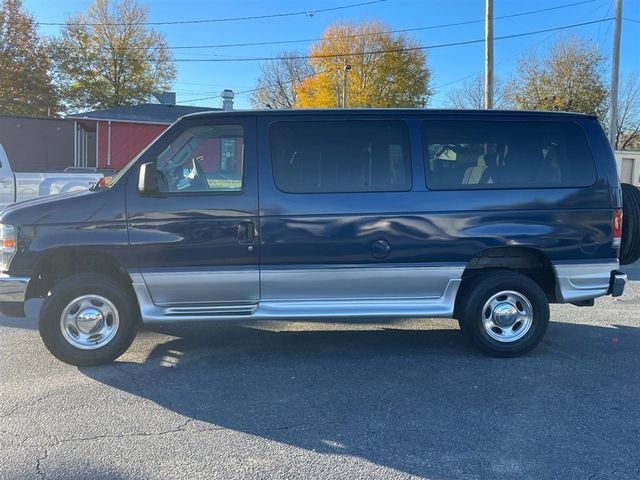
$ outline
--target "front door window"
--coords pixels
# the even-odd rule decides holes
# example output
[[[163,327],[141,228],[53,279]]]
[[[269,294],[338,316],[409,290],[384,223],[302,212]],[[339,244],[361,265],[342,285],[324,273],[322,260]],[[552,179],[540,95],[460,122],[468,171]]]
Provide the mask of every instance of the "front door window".
[[[243,186],[243,173],[244,139],[243,128],[238,125],[214,125],[210,126],[195,126],[187,129],[181,134],[156,158],[156,169],[159,175],[158,187],[161,192],[216,192],[241,191]]]

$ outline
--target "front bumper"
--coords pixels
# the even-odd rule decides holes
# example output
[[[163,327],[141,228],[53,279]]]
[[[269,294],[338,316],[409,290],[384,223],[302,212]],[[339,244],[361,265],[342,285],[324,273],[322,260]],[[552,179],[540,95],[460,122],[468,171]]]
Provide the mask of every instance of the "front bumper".
[[[24,316],[24,304],[27,288],[31,277],[18,277],[5,274],[0,274],[0,313],[11,316]]]

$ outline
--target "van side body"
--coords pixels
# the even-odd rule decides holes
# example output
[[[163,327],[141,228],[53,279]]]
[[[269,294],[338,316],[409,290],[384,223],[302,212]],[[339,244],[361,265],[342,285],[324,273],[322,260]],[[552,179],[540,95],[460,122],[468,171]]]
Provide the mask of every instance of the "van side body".
[[[619,245],[614,238],[613,214],[623,206],[614,155],[596,118],[570,113],[410,110],[208,112],[184,117],[151,145],[106,189],[21,203],[0,212],[0,222],[17,230],[17,249],[0,281],[0,311],[22,314],[24,300],[48,295],[58,282],[78,274],[97,272],[111,278],[129,292],[144,323],[249,318],[455,317],[464,301],[464,285],[486,272],[507,270],[526,276],[538,285],[550,303],[592,304],[597,296],[622,294],[625,278],[618,270]],[[512,163],[518,147],[501,142],[504,131],[522,132],[524,124],[533,137],[549,136],[539,142],[541,168]],[[161,172],[150,191],[140,174],[144,164]],[[200,140],[206,135],[217,160],[210,161]],[[561,164],[573,157],[586,162],[578,169]],[[561,143],[580,142],[580,156]],[[183,162],[180,151],[188,147],[189,158]],[[513,185],[499,182],[507,172]],[[567,126],[562,136],[554,125]],[[344,140],[335,141],[340,132],[347,132]],[[347,166],[357,156],[357,168]]]

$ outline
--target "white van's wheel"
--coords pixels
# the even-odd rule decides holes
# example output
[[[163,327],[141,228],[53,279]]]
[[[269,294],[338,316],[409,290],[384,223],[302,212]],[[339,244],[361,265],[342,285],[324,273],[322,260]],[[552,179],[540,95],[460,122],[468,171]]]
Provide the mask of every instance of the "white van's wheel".
[[[96,365],[111,362],[125,352],[134,340],[138,325],[139,314],[134,301],[125,289],[108,276],[100,274],[77,274],[63,280],[54,286],[50,295],[46,298],[41,311],[39,326],[40,334],[48,350],[59,359],[67,363],[79,366]]]
[[[537,283],[528,277],[508,270],[498,270],[479,275],[459,293],[465,296],[460,299],[460,322],[463,333],[477,348],[490,355],[504,357],[519,356],[531,350],[542,340],[549,323],[549,305],[545,294]]]

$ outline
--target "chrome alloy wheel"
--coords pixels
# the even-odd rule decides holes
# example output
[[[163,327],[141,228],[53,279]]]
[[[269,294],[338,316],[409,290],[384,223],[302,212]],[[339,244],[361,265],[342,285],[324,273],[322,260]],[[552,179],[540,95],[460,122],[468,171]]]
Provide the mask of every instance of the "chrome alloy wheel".
[[[113,339],[117,332],[119,324],[119,317],[118,310],[112,302],[100,295],[84,295],[73,300],[63,309],[60,319],[60,327],[65,340],[74,347],[85,350],[97,349],[107,344]]]
[[[482,313],[482,321],[484,330],[490,337],[499,342],[506,343],[514,342],[524,337],[531,328],[533,321],[533,309],[531,304],[527,298],[519,292],[511,291],[500,291],[489,298],[485,304]]]

